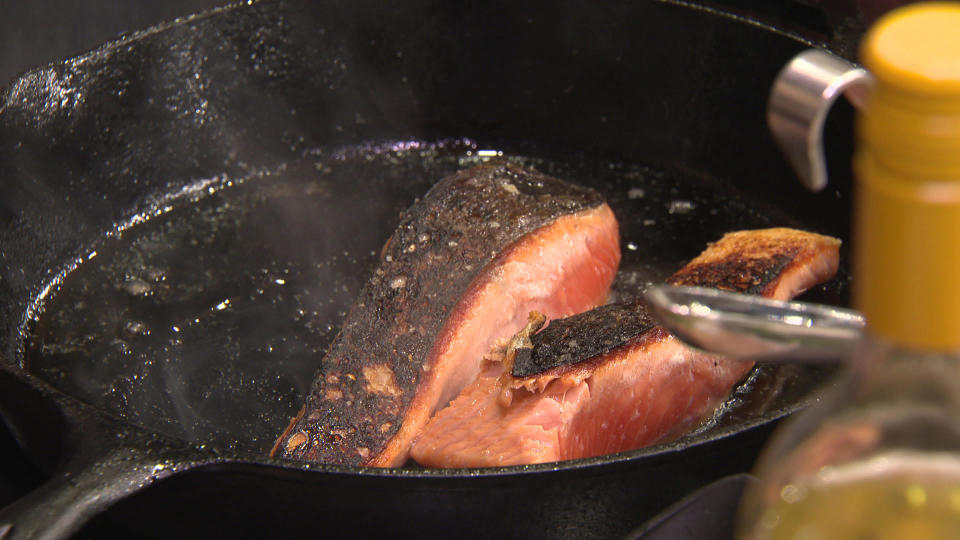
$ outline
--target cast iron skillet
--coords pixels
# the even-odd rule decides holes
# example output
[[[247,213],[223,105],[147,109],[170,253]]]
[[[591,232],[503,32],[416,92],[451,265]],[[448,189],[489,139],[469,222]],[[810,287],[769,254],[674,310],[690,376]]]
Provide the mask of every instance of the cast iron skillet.
[[[236,531],[245,536],[327,535],[617,537],[699,485],[748,468],[774,421],[797,408],[822,374],[780,368],[764,370],[732,410],[713,425],[677,442],[618,455],[538,466],[472,470],[376,470],[278,462],[265,457],[274,436],[297,408],[321,353],[401,210],[447,172],[497,153],[605,190],[621,222],[626,254],[617,294],[635,294],[646,281],[673,270],[729,228],[788,224],[847,238],[847,189],[814,195],[801,190],[774,149],[762,121],[766,92],[779,67],[801,48],[834,44],[815,29],[776,27],[684,1],[644,1],[603,5],[413,2],[408,3],[277,1],[232,6],[126,37],[81,57],[27,73],[0,94],[0,352],[0,408],[23,448],[52,475],[48,483],[0,513],[16,538],[68,536],[110,507],[109,518],[155,536]],[[123,318],[162,296],[144,275],[119,275],[115,285],[77,276],[106,258],[116,261],[176,227],[185,223],[180,239],[214,239],[160,277],[187,276],[206,265],[237,270],[211,290],[203,288],[132,321]],[[267,293],[278,310],[310,308],[287,348],[274,355],[265,318],[216,318],[223,300],[244,301],[235,291],[281,285],[301,286],[298,294]],[[62,299],[99,285],[86,299],[119,298],[117,306],[88,306],[79,319],[115,321],[99,338],[56,349],[58,315],[77,308]],[[165,374],[169,386],[153,388],[156,374],[138,366],[173,362],[159,353],[162,339],[189,359],[190,370]],[[266,206],[251,224],[225,210],[249,195]],[[177,220],[198,208],[229,217],[212,230]],[[846,279],[842,275],[813,299],[844,304]],[[194,306],[198,315],[190,337],[174,337],[171,328]],[[846,147],[838,145],[834,177],[844,176]],[[212,409],[187,418],[176,411],[212,402]],[[841,120],[828,135],[840,143],[849,136]],[[167,399],[185,393],[186,406]],[[325,277],[309,284],[312,268]]]

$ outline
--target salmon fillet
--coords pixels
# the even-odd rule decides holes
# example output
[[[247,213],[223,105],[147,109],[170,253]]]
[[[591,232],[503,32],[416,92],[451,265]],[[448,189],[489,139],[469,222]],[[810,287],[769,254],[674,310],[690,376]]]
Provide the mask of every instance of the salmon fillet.
[[[677,438],[710,416],[754,365],[750,362],[719,358],[685,347],[648,315],[642,302],[605,306],[570,318],[552,321],[546,329],[533,336],[539,326],[535,318],[507,344],[501,343],[486,356],[481,376],[448,406],[432,418],[413,445],[412,456],[421,465],[435,467],[487,467],[551,462],[625,451]],[[834,276],[838,266],[839,240],[787,228],[728,233],[667,280],[672,284],[706,286],[785,300]],[[570,358],[583,358],[584,348],[590,351],[588,360],[570,363]]]
[[[513,165],[499,162],[477,166],[443,179],[402,215],[398,228],[384,246],[378,266],[350,310],[341,329],[321,363],[305,405],[277,441],[270,455],[302,461],[386,467],[403,465],[408,459],[411,441],[437,409],[446,404],[480,374],[482,353],[523,327],[528,312],[535,309],[556,318],[592,309],[604,302],[620,260],[618,223],[598,192]]]

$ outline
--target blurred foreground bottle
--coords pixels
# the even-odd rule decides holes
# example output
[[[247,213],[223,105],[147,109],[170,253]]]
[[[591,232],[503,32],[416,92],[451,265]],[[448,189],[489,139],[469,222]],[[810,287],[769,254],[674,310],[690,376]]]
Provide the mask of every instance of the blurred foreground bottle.
[[[854,303],[866,316],[868,332],[854,359],[834,387],[815,405],[783,425],[761,457],[756,472],[761,481],[742,500],[739,538],[821,538],[868,539],[960,538],[960,3],[923,3],[900,8],[878,21],[867,35],[861,49],[861,59],[876,83],[857,119],[856,185],[853,238]]]

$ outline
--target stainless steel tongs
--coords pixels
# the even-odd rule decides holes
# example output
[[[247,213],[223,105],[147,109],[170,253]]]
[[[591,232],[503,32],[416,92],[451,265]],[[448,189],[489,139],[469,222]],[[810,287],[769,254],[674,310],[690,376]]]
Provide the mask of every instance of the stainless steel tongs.
[[[842,360],[850,355],[860,339],[864,324],[864,318],[856,311],[811,303],[773,300],[757,296],[697,287],[657,285],[647,289],[645,295],[654,315],[662,325],[688,345],[713,353],[749,360],[785,362],[818,362]]]
[[[712,352],[745,359],[772,361],[821,361],[842,359],[849,356],[859,340],[864,324],[863,317],[855,311],[801,302],[782,302],[754,296],[701,288],[658,285],[647,289],[646,295],[655,315],[665,327],[689,345]],[[803,184],[812,191],[822,190],[828,182],[822,140],[822,129],[828,110],[840,95],[845,95],[855,107],[863,106],[873,86],[872,76],[863,68],[822,50],[812,49],[798,54],[781,71],[772,87],[767,114],[768,124],[775,139]]]

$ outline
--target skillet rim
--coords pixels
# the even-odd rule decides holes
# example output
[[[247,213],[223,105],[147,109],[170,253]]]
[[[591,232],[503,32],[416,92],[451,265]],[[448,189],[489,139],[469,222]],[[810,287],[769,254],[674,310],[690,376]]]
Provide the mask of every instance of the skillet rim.
[[[587,470],[609,465],[634,462],[646,458],[667,457],[689,448],[716,442],[737,434],[770,425],[806,407],[816,397],[809,395],[787,407],[765,413],[747,422],[687,435],[675,441],[620,453],[542,464],[484,468],[437,469],[423,468],[381,468],[294,462],[224,449],[213,451],[214,461],[199,460],[190,467],[233,463],[274,466],[289,470],[300,470],[368,477],[433,478],[456,477],[508,477],[551,472]],[[269,4],[271,0],[258,0],[251,2],[235,2],[122,35],[74,58],[50,63],[30,70],[11,81],[7,87],[0,87],[0,93],[12,92],[20,82],[48,67],[66,65],[112,54],[133,43],[190,23],[257,4]],[[0,368],[13,373],[48,400],[52,400],[68,422],[74,422],[77,409],[91,408],[110,419],[118,429],[147,431],[158,438],[186,442],[180,439],[151,430],[87,403],[52,386],[46,381],[21,366],[23,353],[19,350],[20,362],[0,361]],[[833,49],[828,42],[796,31],[786,30],[759,20],[717,7],[688,0],[650,0],[654,2],[702,12],[725,19],[734,24],[747,24],[789,39],[803,45]],[[38,304],[36,298],[25,311],[16,331],[21,338],[31,317],[31,307]],[[70,270],[64,269],[53,274],[53,279],[42,281],[44,289],[52,285]],[[197,457],[211,456],[210,451],[198,450]],[[0,415],[11,424],[6,411],[0,411]],[[19,445],[25,450],[28,446],[17,436]],[[0,107],[1,115],[6,107]]]

